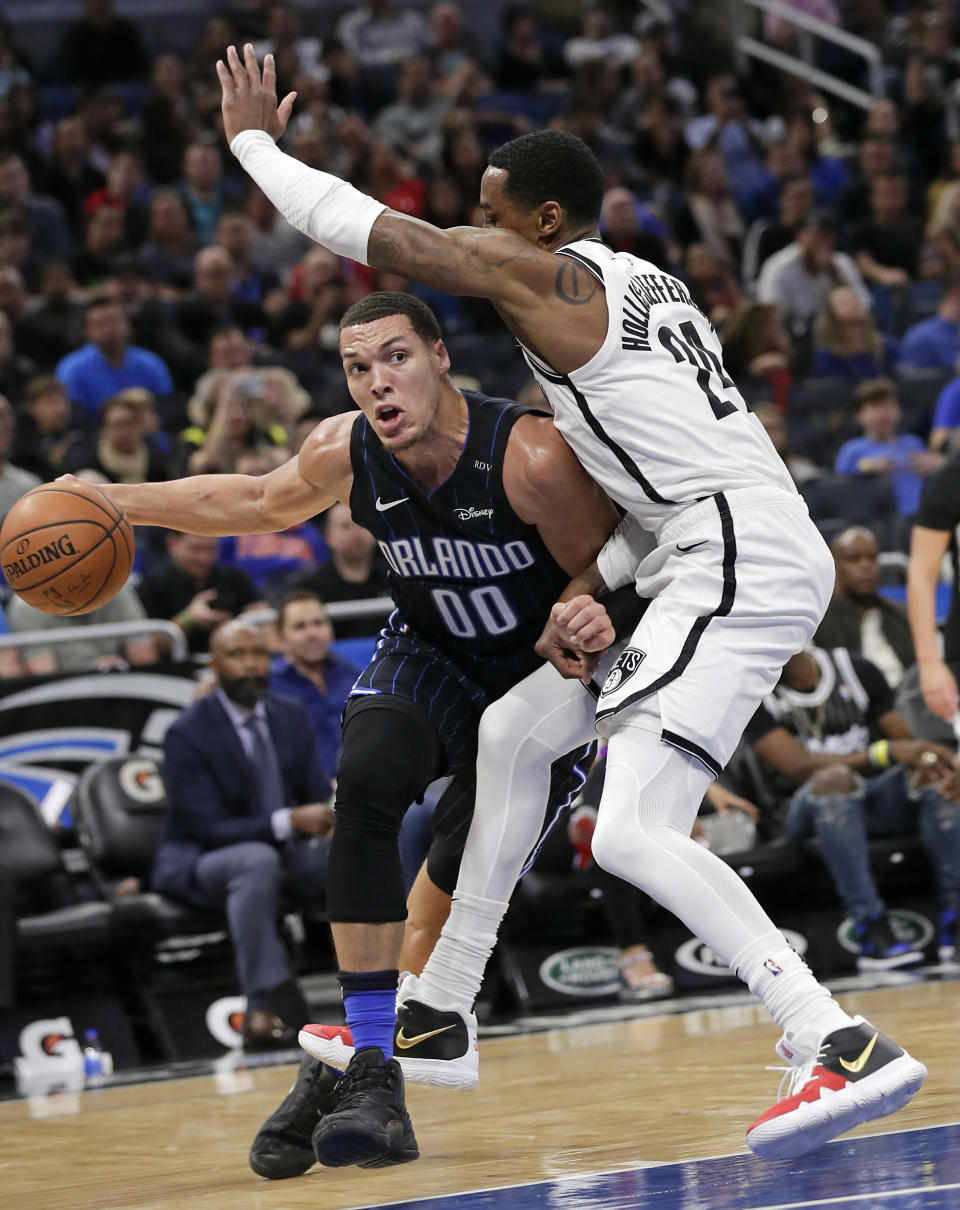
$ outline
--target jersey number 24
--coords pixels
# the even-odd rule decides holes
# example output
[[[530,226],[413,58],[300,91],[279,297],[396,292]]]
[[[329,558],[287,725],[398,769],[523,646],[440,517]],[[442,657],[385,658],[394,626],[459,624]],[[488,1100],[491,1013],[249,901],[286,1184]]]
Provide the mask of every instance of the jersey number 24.
[[[735,390],[735,385],[726,373],[719,353],[705,344],[694,321],[690,320],[680,323],[678,331],[668,327],[661,327],[658,340],[678,364],[690,364],[697,371],[697,383],[705,395],[715,416],[719,420],[738,411],[738,407],[713,389],[718,384],[721,391]],[[717,343],[711,331],[709,339],[712,343]]]

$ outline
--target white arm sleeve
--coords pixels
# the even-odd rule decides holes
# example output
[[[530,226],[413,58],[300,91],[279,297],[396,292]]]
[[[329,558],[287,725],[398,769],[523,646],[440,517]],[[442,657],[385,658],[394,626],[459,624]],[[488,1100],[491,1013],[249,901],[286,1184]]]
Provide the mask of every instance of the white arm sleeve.
[[[652,535],[628,514],[622,520],[599,553],[596,560],[598,569],[609,591],[631,584],[635,580],[637,569],[647,554],[653,550],[655,543]]]
[[[231,143],[231,150],[246,171],[291,225],[337,254],[367,265],[367,245],[374,222],[387,207],[331,174],[313,169],[281,151],[269,134],[261,130],[246,130],[237,135]]]

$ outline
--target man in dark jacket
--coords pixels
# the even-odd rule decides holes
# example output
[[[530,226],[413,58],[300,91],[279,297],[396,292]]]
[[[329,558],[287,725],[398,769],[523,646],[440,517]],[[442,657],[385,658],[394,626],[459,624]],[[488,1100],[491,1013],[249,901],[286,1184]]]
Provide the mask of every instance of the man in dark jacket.
[[[815,637],[817,646],[829,649],[840,647],[864,656],[881,670],[891,689],[896,690],[908,669],[915,663],[914,647],[905,610],[902,605],[879,596],[881,571],[877,540],[869,530],[862,527],[851,527],[838,534],[830,545],[836,564],[836,584],[833,597]]]
[[[333,812],[325,803],[332,793],[329,779],[321,765],[309,719],[297,704],[267,695],[270,656],[259,630],[238,618],[218,628],[211,643],[211,664],[219,686],[184,712],[166,734],[164,778],[170,807],[164,837],[155,860],[152,888],[197,907],[226,909],[240,986],[248,1001],[242,1033],[245,1047],[292,1043],[296,1030],[311,1017],[276,929],[280,889],[304,901],[323,897]]]

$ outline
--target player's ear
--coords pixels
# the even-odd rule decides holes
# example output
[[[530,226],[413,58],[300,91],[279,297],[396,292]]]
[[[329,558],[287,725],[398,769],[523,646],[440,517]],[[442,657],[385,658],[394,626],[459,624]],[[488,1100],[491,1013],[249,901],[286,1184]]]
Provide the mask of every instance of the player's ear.
[[[444,342],[441,338],[434,342],[433,350],[438,360],[438,367],[442,375],[448,373],[451,367],[451,362],[449,354]]]
[[[549,201],[541,204],[537,217],[538,235],[545,240],[550,240],[556,233],[562,225],[564,220],[564,211],[558,203]]]

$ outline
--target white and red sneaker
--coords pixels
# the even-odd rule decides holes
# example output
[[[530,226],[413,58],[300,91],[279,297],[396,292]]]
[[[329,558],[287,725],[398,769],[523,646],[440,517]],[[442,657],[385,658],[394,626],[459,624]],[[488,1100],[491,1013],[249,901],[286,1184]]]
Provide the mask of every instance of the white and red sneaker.
[[[397,999],[397,1024],[394,1035],[394,1056],[398,1061],[407,1082],[467,1091],[476,1088],[479,1078],[477,1021],[473,1013],[436,1008],[416,998],[419,981],[416,976],[407,975],[402,982]],[[299,1044],[307,1053],[338,1070],[344,1071],[354,1054],[353,1038],[348,1027],[307,1024],[299,1032]]]
[[[926,1068],[861,1018],[856,1016],[852,1025],[835,1031],[821,1039],[813,1028],[781,1038],[775,1049],[790,1064],[781,1083],[781,1100],[748,1128],[746,1135],[749,1148],[765,1159],[793,1158],[817,1147],[860,1124],[892,1113],[904,1106],[920,1088],[927,1074]]]

